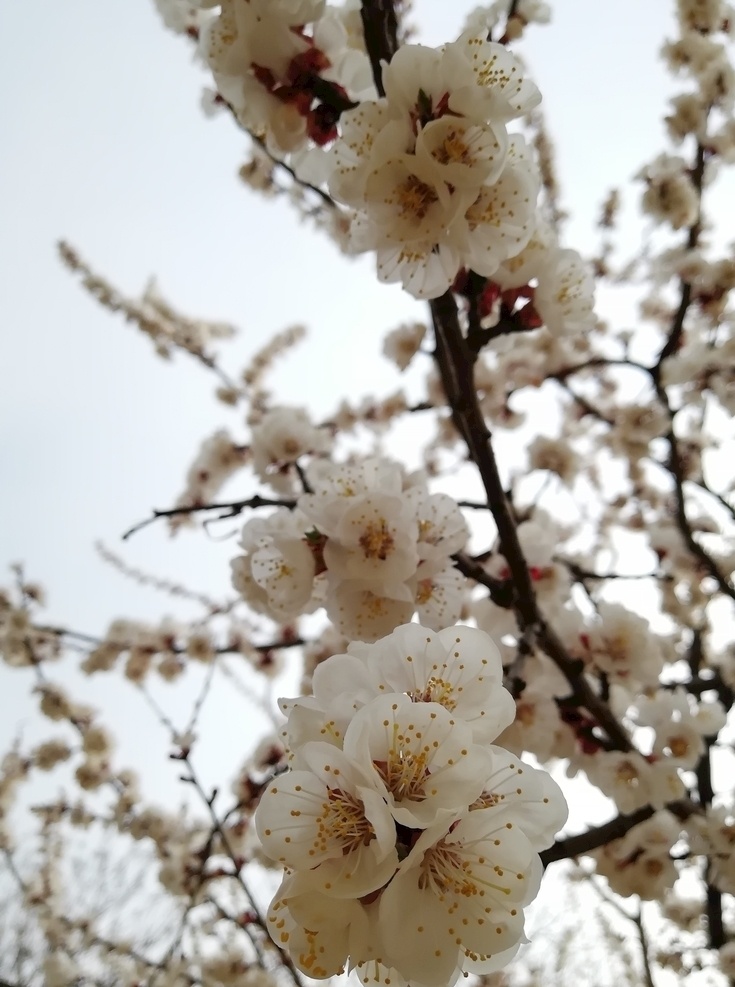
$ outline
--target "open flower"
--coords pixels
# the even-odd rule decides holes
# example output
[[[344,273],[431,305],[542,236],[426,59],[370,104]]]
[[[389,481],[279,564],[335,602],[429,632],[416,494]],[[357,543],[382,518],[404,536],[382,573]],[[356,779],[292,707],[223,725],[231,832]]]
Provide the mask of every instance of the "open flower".
[[[482,749],[473,743],[471,728],[436,702],[415,703],[406,695],[390,694],[373,700],[356,713],[344,736],[344,752],[362,769],[385,799],[396,821],[409,828],[427,828],[442,813],[455,811],[457,806],[469,804],[480,794],[487,771],[487,758]]]
[[[368,954],[368,920],[366,908],[357,900],[329,897],[313,889],[311,875],[300,872],[285,877],[268,910],[267,923],[273,941],[288,951],[299,970],[315,979],[325,979],[342,973],[350,957],[366,958]]]
[[[413,703],[427,702],[440,704],[455,717],[470,725],[475,743],[489,743],[513,721],[515,714],[515,702],[502,684],[503,671],[499,652],[492,641],[483,631],[467,626],[448,627],[437,634],[417,624],[408,624],[398,628],[389,636],[371,646],[352,644],[349,651],[363,659],[369,681],[375,684],[376,694],[405,693]]]
[[[523,906],[536,895],[542,872],[541,862],[522,830],[490,806],[461,816],[451,822],[443,821],[423,832],[380,899],[380,924],[388,957],[405,978],[440,987],[447,983],[466,956],[481,963],[518,945],[524,938]]]
[[[258,836],[267,854],[290,869],[312,871],[314,890],[337,897],[358,898],[383,886],[390,880],[398,864],[395,824],[383,798],[366,780],[360,768],[338,748],[326,743],[312,742],[301,748],[301,760],[310,770],[295,770],[275,780],[263,794],[256,818]]]

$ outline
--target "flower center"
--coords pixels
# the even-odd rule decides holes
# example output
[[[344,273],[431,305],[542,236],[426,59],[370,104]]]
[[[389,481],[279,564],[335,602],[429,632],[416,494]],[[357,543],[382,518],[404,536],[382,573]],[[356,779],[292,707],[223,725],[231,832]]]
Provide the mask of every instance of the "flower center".
[[[423,605],[432,597],[434,587],[432,579],[425,579],[420,581],[419,581],[416,594],[416,604]],[[420,697],[418,698],[412,695],[412,699],[415,701],[430,701]]]
[[[440,146],[435,149],[434,156],[439,163],[444,164],[454,163],[469,164],[473,164],[473,158],[468,146],[457,131],[451,131],[447,135]]]
[[[470,811],[489,808],[498,805],[504,800],[505,796],[502,794],[498,794],[488,791],[481,794],[470,807]]]
[[[405,749],[402,745],[403,736],[398,733],[395,743],[388,753],[388,761],[373,761],[374,766],[388,789],[397,801],[421,802],[426,798],[425,783],[429,776],[427,765],[427,754],[424,750],[417,752]]]
[[[370,522],[358,540],[366,559],[371,558],[385,561],[392,550],[394,545],[394,539],[388,528],[385,519],[381,518],[378,522]]]
[[[621,634],[617,634],[606,638],[606,643],[611,661],[615,664],[623,664],[628,662],[629,658],[629,650],[627,638]]]
[[[521,702],[517,704],[516,719],[524,726],[531,726],[536,721],[536,710],[535,705],[527,702]]]
[[[671,738],[668,745],[672,755],[675,757],[680,758],[688,754],[689,750],[689,743],[683,736],[677,736]]]
[[[415,176],[411,175],[406,180],[398,189],[398,199],[402,217],[413,217],[419,220],[424,219],[431,207],[438,199],[436,191],[433,187],[426,184]]]
[[[423,690],[409,692],[408,694],[413,702],[434,702],[440,704],[447,710],[452,711],[456,706],[452,684],[440,677],[430,676],[427,681]],[[419,599],[418,602],[424,602]],[[427,597],[431,595],[430,592]]]
[[[462,858],[456,847],[448,845],[442,840],[426,851],[420,869],[418,885],[421,890],[429,889],[439,896],[448,893],[470,897],[479,893],[479,889],[472,877],[468,860]]]
[[[628,761],[623,761],[617,769],[616,774],[619,781],[627,784],[632,783],[636,787],[640,786],[640,781],[638,773],[633,765]]]
[[[326,851],[329,843],[336,842],[341,848],[343,855],[347,855],[370,843],[375,836],[374,830],[365,816],[364,807],[361,801],[352,794],[336,789],[330,789],[327,796],[328,801],[323,804],[323,814],[319,819],[316,842],[318,851]]]

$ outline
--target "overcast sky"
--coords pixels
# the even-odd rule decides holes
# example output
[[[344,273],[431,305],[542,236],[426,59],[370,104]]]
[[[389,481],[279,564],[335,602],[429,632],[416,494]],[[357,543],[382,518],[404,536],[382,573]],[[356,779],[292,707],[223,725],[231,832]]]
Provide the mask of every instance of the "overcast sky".
[[[96,268],[132,295],[155,273],[167,298],[186,312],[234,322],[243,329],[230,365],[236,367],[276,331],[296,322],[307,324],[311,338],[278,374],[281,400],[329,411],[341,396],[399,384],[398,376],[379,355],[383,331],[426,310],[396,288],[377,285],[371,258],[344,261],[328,241],[296,221],[285,206],[261,201],[235,179],[247,145],[228,118],[205,119],[198,104],[206,77],[184,40],[164,32],[149,0],[40,0],[0,5],[0,35],[6,40],[0,67],[1,184],[0,277],[2,387],[0,391],[0,565],[18,560],[48,589],[51,619],[96,634],[116,615],[150,619],[176,611],[173,602],[137,588],[99,561],[92,544],[98,538],[121,550],[120,533],[152,509],[173,503],[199,441],[225,423],[237,433],[239,421],[211,398],[214,383],[196,364],[179,357],[173,366],[153,358],[148,341],[94,304],[57,261],[54,243],[63,236]],[[664,103],[673,90],[656,56],[669,23],[670,0],[556,0],[552,27],[532,27],[522,47],[544,97],[544,108],[556,143],[565,204],[575,215],[567,227],[567,245],[591,251],[600,203],[611,186],[627,182],[662,145]],[[128,561],[214,594],[227,595],[233,542],[183,535],[172,542],[162,527],[148,529],[122,548]],[[137,696],[120,683],[95,682],[89,695],[112,705],[126,740],[121,759],[139,763],[158,739]],[[33,718],[24,676],[0,668],[0,746]],[[454,38],[471,3],[416,0],[415,21],[426,28],[421,40],[434,44]],[[242,739],[215,734],[227,767],[243,759]],[[219,714],[228,700],[224,691],[215,705]]]

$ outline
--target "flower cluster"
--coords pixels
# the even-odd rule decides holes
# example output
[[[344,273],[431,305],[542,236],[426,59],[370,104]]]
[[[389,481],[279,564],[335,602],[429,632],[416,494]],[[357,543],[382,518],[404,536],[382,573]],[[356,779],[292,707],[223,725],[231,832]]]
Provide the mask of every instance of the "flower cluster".
[[[295,510],[279,509],[267,518],[253,518],[244,525],[241,543],[245,553],[232,561],[233,584],[253,609],[284,622],[324,604],[328,615],[344,635],[362,640],[375,640],[418,613],[423,624],[438,630],[459,618],[462,602],[462,578],[450,558],[464,547],[468,534],[466,522],[454,499],[445,494],[431,494],[422,478],[406,474],[396,462],[376,457],[341,466],[318,459],[306,471],[310,492],[297,497]]]
[[[280,493],[289,493],[293,491],[295,470],[292,465],[306,454],[320,454],[328,452],[331,443],[329,433],[313,425],[305,409],[286,407],[275,407],[265,413],[259,423],[253,427],[251,448],[253,469],[258,477]]]
[[[514,719],[514,700],[503,687],[501,659],[490,638],[478,629],[459,625],[434,633],[417,624],[406,624],[372,645],[357,643],[320,664],[313,675],[313,695],[280,703],[288,718],[283,732],[290,752],[290,770],[267,787],[256,812],[257,831],[266,853],[287,869],[267,920],[274,940],[289,952],[299,969],[318,980],[355,968],[364,982],[392,981],[445,987],[465,972],[485,973],[505,965],[524,937],[523,907],[536,895],[542,871],[538,851],[548,846],[567,815],[561,791],[546,773],[530,767],[491,741]]]
[[[342,137],[334,146],[334,165],[330,185],[333,195],[357,210],[352,232],[354,250],[377,250],[378,277],[384,281],[399,281],[416,297],[434,298],[448,289],[462,266],[490,277],[504,261],[517,254],[528,242],[535,229],[538,178],[523,137],[508,134],[506,123],[529,112],[541,100],[536,86],[524,76],[520,62],[504,47],[468,33],[439,50],[413,44],[402,47],[383,71],[384,98],[363,104],[341,116]]]

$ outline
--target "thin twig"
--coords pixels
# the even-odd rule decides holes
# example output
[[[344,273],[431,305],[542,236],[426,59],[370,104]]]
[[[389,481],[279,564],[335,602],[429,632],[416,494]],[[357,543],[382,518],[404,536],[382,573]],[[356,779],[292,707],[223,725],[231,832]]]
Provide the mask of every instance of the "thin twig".
[[[305,190],[317,195],[322,201],[324,205],[331,209],[339,209],[339,207],[329,194],[317,186],[299,177],[295,170],[284,161],[273,154],[268,148],[266,141],[250,130],[246,130],[251,139],[267,157],[273,165],[279,168],[287,173],[295,184]]]
[[[214,808],[213,799],[206,794],[195,772],[188,752],[182,751],[181,760],[189,773],[188,781],[195,789],[207,807],[213,826],[213,830],[219,836],[223,848],[233,865],[235,871],[234,876],[247,898],[248,905],[256,920],[258,927],[268,936],[266,921],[258,906],[254,896],[247,883],[242,873],[243,863],[234,850]],[[285,965],[292,977],[296,987],[303,987],[301,976],[294,965],[288,951],[279,951],[280,960]],[[258,952],[262,963],[262,953],[252,937],[251,941]],[[268,941],[272,942],[269,936]]]
[[[642,904],[640,904],[637,912],[633,919],[637,929],[640,943],[643,968],[646,987],[655,987],[655,982],[653,976],[649,953],[649,944],[643,921]]]
[[[284,507],[290,509],[295,508],[295,501],[286,499],[277,499],[256,495],[242,500],[233,502],[216,502],[205,504],[183,506],[160,510],[154,510],[151,516],[142,521],[135,524],[122,535],[122,539],[126,540],[159,519],[201,512],[221,510],[227,512],[214,520],[221,520],[237,516],[247,509],[258,509],[264,507]]]

